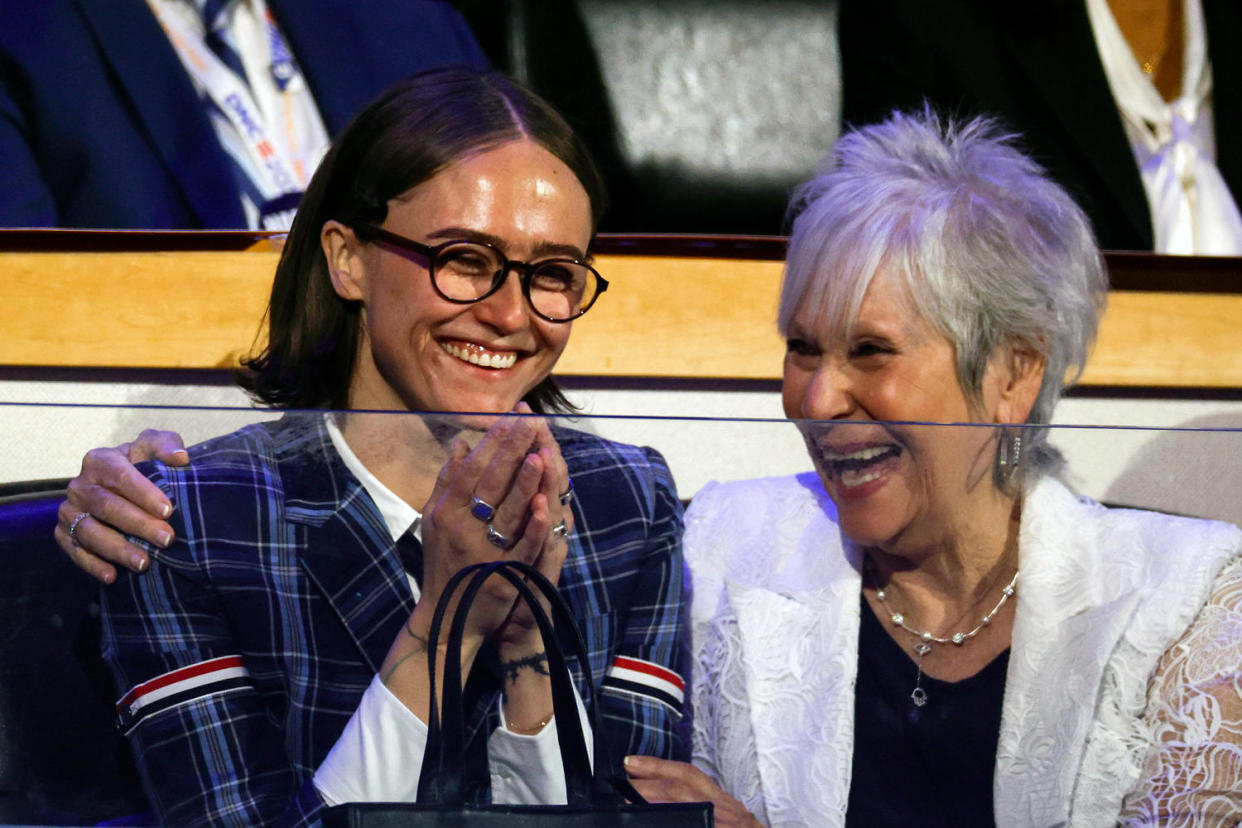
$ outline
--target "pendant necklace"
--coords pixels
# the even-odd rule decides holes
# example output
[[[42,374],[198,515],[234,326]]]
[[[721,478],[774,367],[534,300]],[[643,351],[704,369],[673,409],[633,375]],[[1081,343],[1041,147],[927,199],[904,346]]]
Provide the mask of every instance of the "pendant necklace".
[[[929,631],[918,630],[908,625],[903,613],[894,611],[889,607],[885,589],[877,587],[876,597],[889,615],[892,622],[915,638],[914,650],[917,656],[917,670],[916,685],[910,696],[914,706],[922,708],[927,702],[927,694],[920,684],[923,673],[922,659],[932,648],[933,644],[951,644],[960,646],[976,636],[982,629],[990,624],[996,615],[1015,592],[1020,572],[1016,569],[1014,575],[1004,588],[1001,596],[991,611],[984,615],[978,625],[967,632],[958,632],[946,637],[938,636]],[[868,564],[874,568],[868,557]]]

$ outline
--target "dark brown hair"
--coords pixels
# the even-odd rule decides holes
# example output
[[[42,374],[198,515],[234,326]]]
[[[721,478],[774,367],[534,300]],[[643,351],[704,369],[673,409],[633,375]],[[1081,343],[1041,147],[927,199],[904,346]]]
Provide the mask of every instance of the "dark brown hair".
[[[236,379],[260,402],[279,408],[344,408],[358,350],[361,306],[335,294],[320,240],[321,227],[331,219],[349,225],[384,222],[388,201],[402,195],[459,159],[522,138],[531,139],[566,164],[579,180],[590,199],[593,230],[604,207],[604,186],[587,150],[562,117],[551,106],[529,90],[502,75],[454,67],[421,73],[391,87],[354,119],[339,136],[319,166],[306,191],[279,260],[268,309],[269,339],[260,354],[244,359]],[[523,398],[538,413],[568,412],[573,408],[549,376]]]

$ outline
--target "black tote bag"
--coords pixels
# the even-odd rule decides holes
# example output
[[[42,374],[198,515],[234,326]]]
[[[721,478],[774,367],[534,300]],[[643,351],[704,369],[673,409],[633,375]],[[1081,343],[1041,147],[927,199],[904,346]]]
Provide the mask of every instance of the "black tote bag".
[[[585,642],[572,613],[554,586],[534,568],[517,560],[476,564],[459,571],[447,584],[434,614],[428,640],[437,641],[449,602],[463,580],[470,579],[463,592],[447,638],[442,713],[438,708],[435,681],[435,648],[428,648],[428,666],[432,684],[427,740],[416,803],[348,803],[323,810],[324,828],[563,828],[711,828],[714,824],[711,802],[647,804],[615,764],[598,721],[597,689],[592,681],[588,717],[593,729],[595,768],[593,773],[566,662],[551,622],[529,583],[547,598],[557,623],[567,631],[581,665],[587,663]],[[465,730],[462,694],[460,651],[467,613],[486,578],[495,575],[508,579],[531,608],[547,653],[553,704],[567,792],[567,805],[479,805],[465,802]]]

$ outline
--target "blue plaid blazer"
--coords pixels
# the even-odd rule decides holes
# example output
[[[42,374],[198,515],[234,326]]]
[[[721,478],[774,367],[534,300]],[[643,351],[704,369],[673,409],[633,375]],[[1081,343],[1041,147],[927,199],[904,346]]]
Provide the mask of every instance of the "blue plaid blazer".
[[[171,497],[176,540],[168,550],[151,549],[151,570],[138,577],[125,572],[103,594],[103,653],[123,697],[117,706],[153,807],[164,824],[313,825],[323,804],[310,778],[338,737],[414,605],[398,555],[374,503],[334,451],[320,415],[254,425],[194,447],[188,468],[146,464],[143,471]],[[677,699],[661,691],[661,670],[686,676],[688,661],[681,540],[682,510],[667,466],[655,450],[622,445],[561,428],[556,434],[575,484],[575,528],[560,583],[587,639],[591,678],[602,687],[599,714],[613,751],[688,759],[687,726]],[[497,683],[477,667],[471,677],[470,753],[484,762],[475,797],[487,799],[486,737],[496,726]],[[584,699],[590,697],[579,665],[574,672]],[[656,681],[627,681],[645,671],[658,676]],[[618,661],[639,671],[617,669]]]

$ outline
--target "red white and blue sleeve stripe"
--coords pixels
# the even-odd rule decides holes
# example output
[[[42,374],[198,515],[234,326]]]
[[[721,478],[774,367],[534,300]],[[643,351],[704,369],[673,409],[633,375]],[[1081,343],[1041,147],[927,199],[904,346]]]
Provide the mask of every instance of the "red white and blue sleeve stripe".
[[[240,655],[229,655],[200,662],[168,672],[133,687],[116,704],[118,723],[123,730],[128,731],[145,718],[154,714],[203,697],[249,687],[249,674]]]
[[[686,689],[684,679],[677,673],[660,664],[626,656],[618,656],[607,672],[603,682],[603,691],[647,697],[668,707],[680,716]]]

